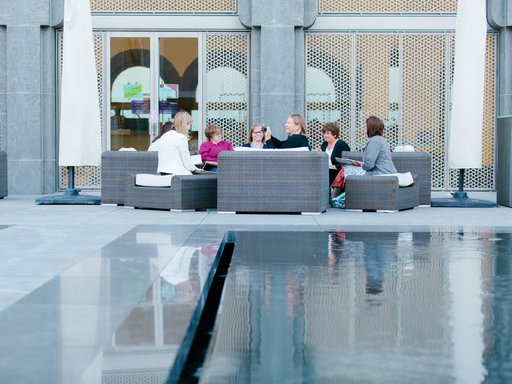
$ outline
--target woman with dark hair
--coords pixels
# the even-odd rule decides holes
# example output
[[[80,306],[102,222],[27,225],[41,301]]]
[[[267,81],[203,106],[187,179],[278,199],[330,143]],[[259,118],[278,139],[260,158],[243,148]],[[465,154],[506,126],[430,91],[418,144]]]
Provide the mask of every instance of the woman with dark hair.
[[[153,139],[151,144],[148,149],[148,151],[158,151],[159,146],[159,142],[158,141],[166,132],[170,131],[173,127],[173,123],[169,121],[165,123],[164,123],[161,129],[161,132]]]
[[[293,148],[306,147],[310,150],[310,147],[307,135],[307,125],[302,115],[296,113],[288,116],[285,125],[285,130],[288,136],[286,140],[282,141],[272,136],[270,128],[267,128],[265,135],[266,144],[268,148],[282,148],[280,149]]]
[[[365,174],[374,175],[381,174],[398,173],[392,161],[390,147],[388,141],[383,137],[384,125],[381,119],[375,116],[370,116],[366,121],[366,132],[369,139],[364,151],[362,168],[365,172]]]
[[[392,161],[390,147],[388,141],[383,137],[384,127],[382,120],[375,116],[370,116],[366,121],[366,132],[369,139],[363,153],[363,162],[354,161],[351,165],[345,165],[341,169],[331,185],[331,197],[333,198],[338,196],[344,191],[345,175],[373,175],[398,173]]]
[[[322,130],[324,141],[318,149],[320,151],[326,152],[329,157],[329,185],[331,185],[342,166],[336,159],[342,157],[342,151],[350,151],[349,145],[339,137],[339,133],[340,129],[338,124],[333,122],[324,123]]]

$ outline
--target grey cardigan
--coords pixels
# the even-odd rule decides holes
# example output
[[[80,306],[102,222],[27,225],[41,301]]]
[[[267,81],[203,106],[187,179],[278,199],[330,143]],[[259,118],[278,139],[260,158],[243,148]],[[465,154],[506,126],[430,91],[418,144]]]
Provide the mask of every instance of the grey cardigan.
[[[379,135],[377,135],[370,138],[363,153],[363,159],[364,163],[362,167],[366,172],[367,175],[373,175],[393,173],[398,173],[391,159],[391,152],[389,146],[389,144],[385,138]]]

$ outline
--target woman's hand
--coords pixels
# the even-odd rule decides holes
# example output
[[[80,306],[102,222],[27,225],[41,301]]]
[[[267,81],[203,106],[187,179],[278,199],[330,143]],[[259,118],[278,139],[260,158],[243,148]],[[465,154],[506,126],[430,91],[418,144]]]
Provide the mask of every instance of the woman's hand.
[[[270,127],[266,127],[268,128],[266,129],[264,138],[265,140],[266,141],[270,139],[272,135]]]

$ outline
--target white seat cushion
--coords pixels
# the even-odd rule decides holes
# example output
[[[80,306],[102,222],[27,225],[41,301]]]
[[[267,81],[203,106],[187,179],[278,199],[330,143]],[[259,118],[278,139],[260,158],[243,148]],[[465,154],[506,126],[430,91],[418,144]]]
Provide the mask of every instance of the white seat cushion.
[[[410,186],[414,184],[414,180],[410,171],[405,173],[400,173],[384,174],[374,175],[377,176],[396,176],[398,179],[399,187],[406,187]]]
[[[137,186],[160,187],[170,187],[171,183],[171,180],[174,175],[168,175],[146,174],[136,174],[135,185]]]

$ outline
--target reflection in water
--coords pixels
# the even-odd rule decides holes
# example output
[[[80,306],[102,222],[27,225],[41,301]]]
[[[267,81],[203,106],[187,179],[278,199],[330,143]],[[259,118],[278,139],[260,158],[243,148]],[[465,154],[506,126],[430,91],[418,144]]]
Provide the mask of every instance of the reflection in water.
[[[104,363],[103,376],[104,380],[125,380],[161,383],[165,382],[175,356],[189,325],[204,283],[217,252],[218,245],[206,244],[202,247],[186,245],[177,246],[172,244],[170,240],[161,242],[157,245],[158,260],[149,260],[148,267],[159,270],[159,276],[121,325],[115,331],[112,346],[105,348],[106,361],[116,361],[115,367]],[[167,261],[163,264],[160,261],[163,257]],[[153,241],[155,236],[149,236]],[[162,265],[166,266],[160,271]]]
[[[487,233],[470,236],[448,233],[353,233],[347,232],[255,233],[237,233],[236,245],[207,359],[200,374],[202,383],[246,383],[287,382],[321,383],[364,382],[422,383],[427,382],[499,383],[512,381],[511,344],[512,283],[510,253],[510,234]],[[496,271],[497,262],[501,267],[501,276]]]

